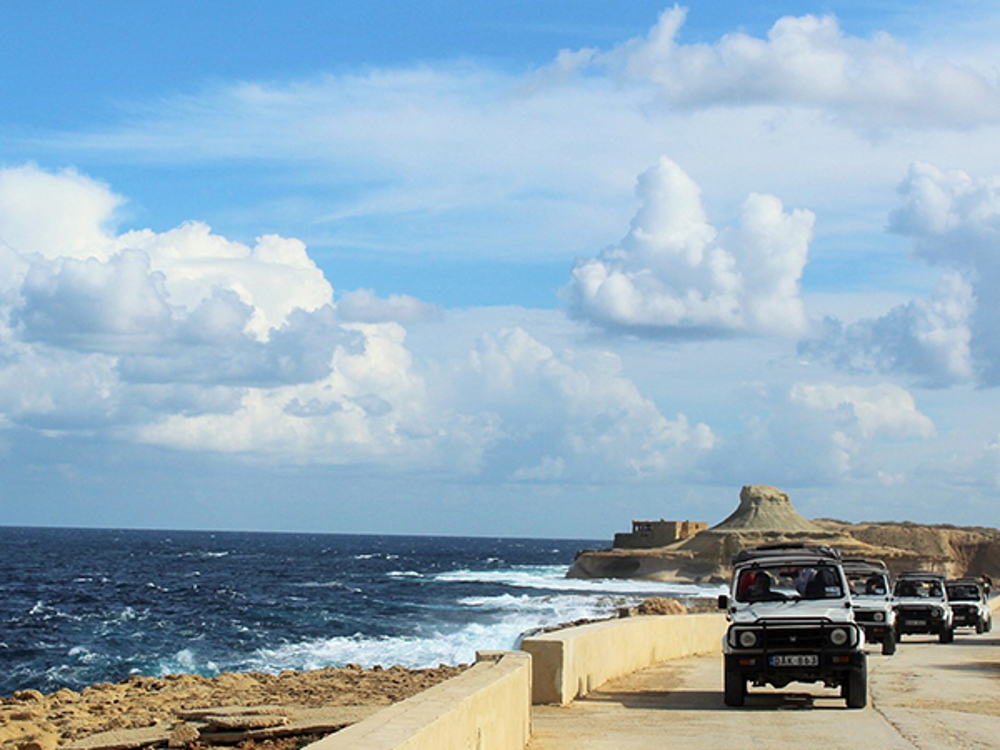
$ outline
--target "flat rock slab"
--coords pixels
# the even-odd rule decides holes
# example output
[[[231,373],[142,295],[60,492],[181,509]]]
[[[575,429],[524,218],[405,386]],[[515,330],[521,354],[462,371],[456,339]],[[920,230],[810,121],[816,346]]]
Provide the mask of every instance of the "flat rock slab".
[[[180,712],[178,723],[166,723],[150,727],[102,732],[75,741],[66,746],[65,750],[134,750],[141,747],[156,747],[168,745],[177,727],[185,725],[196,730],[200,740],[213,744],[235,744],[247,740],[260,740],[307,734],[329,734],[366,718],[379,710],[379,706],[334,706],[318,708],[292,708],[272,706],[238,707],[229,706]]]
[[[237,744],[244,740],[261,740],[308,734],[328,734],[360,721],[377,712],[382,707],[372,706],[330,706],[332,707],[293,709],[286,724],[257,729],[230,732],[222,731],[201,731],[201,739],[207,742],[222,744]]]
[[[288,716],[291,712],[287,707],[276,705],[262,705],[248,706],[230,705],[232,706],[211,707],[180,711],[176,712],[179,718],[187,720],[204,720],[211,717],[256,716],[260,715],[281,716]]]
[[[69,750],[132,750],[140,747],[166,745],[173,729],[173,725],[166,724],[149,727],[101,732],[75,741],[66,746]]]

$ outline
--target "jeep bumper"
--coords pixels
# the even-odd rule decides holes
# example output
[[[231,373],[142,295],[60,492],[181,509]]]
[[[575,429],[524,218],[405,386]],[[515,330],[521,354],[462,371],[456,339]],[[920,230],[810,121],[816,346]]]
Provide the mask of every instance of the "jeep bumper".
[[[849,673],[864,668],[866,661],[865,653],[860,651],[826,651],[818,653],[781,653],[744,651],[725,655],[725,669],[757,685],[771,684],[779,687],[791,682],[822,682],[833,685],[842,683]]]

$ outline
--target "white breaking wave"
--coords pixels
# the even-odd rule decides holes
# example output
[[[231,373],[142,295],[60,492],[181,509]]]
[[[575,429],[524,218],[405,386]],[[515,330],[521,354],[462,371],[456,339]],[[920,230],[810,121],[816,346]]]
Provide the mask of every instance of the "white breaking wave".
[[[192,649],[183,649],[172,656],[162,660],[159,665],[158,676],[164,676],[172,674],[199,674],[207,676],[217,675],[220,671],[219,665],[211,660],[205,660],[198,657]]]
[[[438,581],[502,583],[531,590],[546,589],[551,593],[505,594],[479,597],[471,596],[458,599],[457,605],[468,610],[467,624],[450,631],[444,629],[418,635],[373,637],[360,634],[306,640],[257,651],[243,668],[275,673],[285,669],[308,670],[354,663],[366,668],[398,665],[412,669],[472,663],[478,650],[516,650],[522,636],[538,630],[579,620],[608,618],[616,615],[619,608],[635,605],[651,595],[690,597],[715,596],[723,587],[668,584],[633,581],[580,581],[563,578],[566,569],[559,565],[491,571],[458,571],[434,576]],[[560,584],[567,590],[553,592]]]
[[[592,594],[617,594],[635,596],[712,597],[727,590],[724,585],[701,585],[625,579],[576,579],[566,578],[566,566],[516,566],[504,569],[483,571],[462,570],[443,573],[436,575],[434,580],[456,582],[480,582],[506,585],[520,588],[578,592]]]

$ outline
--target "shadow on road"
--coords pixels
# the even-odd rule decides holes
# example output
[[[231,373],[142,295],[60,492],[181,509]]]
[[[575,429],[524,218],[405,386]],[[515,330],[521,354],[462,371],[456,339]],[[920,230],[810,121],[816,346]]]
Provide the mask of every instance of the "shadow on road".
[[[675,690],[671,691],[613,691],[592,693],[581,701],[598,703],[603,702],[615,703],[629,709],[646,709],[672,711],[713,711],[768,710],[842,710],[844,706],[843,700],[835,690],[827,693],[777,692],[748,692],[745,705],[742,709],[725,707],[721,691]]]
[[[1000,672],[1000,661],[971,661],[962,663],[948,664],[940,664],[936,666],[942,669],[957,671],[988,672]]]

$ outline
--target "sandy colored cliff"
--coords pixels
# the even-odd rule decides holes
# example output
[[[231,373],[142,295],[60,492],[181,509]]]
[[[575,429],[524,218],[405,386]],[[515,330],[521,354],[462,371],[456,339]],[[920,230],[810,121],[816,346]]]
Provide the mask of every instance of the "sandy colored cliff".
[[[872,557],[884,560],[892,572],[913,569],[936,569],[952,577],[985,574],[995,578],[1000,577],[1000,530],[988,528],[962,528],[944,525],[927,526],[908,523],[868,523],[854,524],[830,520],[808,520],[795,510],[787,494],[768,485],[749,485],[741,489],[739,506],[723,521],[691,537],[660,548],[623,550],[619,549],[582,551],[567,575],[576,578],[636,578],[685,582],[720,582],[728,579],[733,555],[744,548],[779,542],[797,542],[829,545],[842,549],[846,556]]]

